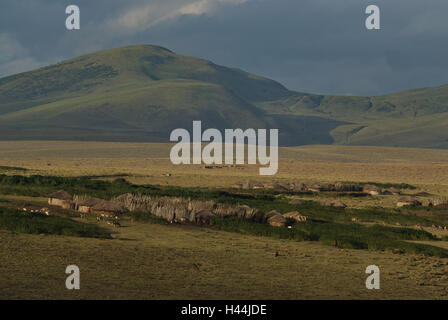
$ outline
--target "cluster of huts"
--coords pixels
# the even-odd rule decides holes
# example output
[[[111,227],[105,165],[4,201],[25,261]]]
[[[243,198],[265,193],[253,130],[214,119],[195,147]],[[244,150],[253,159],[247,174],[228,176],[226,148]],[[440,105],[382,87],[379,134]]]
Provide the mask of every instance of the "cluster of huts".
[[[249,182],[239,182],[234,184],[232,188],[252,190],[260,189],[281,191],[288,192],[313,192],[317,193],[322,192],[357,192],[372,195],[397,195],[401,194],[401,190],[394,188],[386,188],[382,189],[375,185],[368,184],[364,185],[345,183],[338,182],[331,184],[322,184],[316,183],[310,184],[306,184],[298,182],[280,182],[276,181],[262,182],[247,181]]]
[[[82,214],[88,214],[92,213],[100,216],[111,217],[116,217],[123,213],[127,212],[126,208],[118,203],[111,201],[107,201],[102,199],[85,197],[74,197],[69,193],[63,190],[60,190],[49,195],[48,204],[54,206],[58,206],[64,209],[70,209],[78,211]]]
[[[183,223],[210,224],[211,217],[236,217],[248,219],[256,222],[267,223],[272,226],[288,226],[297,222],[305,222],[310,219],[296,211],[282,214],[274,210],[267,213],[258,210],[245,205],[233,205],[218,203],[211,201],[201,201],[167,197],[155,198],[140,194],[124,194],[109,201],[96,198],[77,196],[73,196],[65,191],[61,190],[49,195],[48,204],[52,206],[57,206],[67,209],[78,210],[82,216],[89,214],[93,214],[100,217],[115,218],[128,211],[138,212],[144,212],[164,219],[171,222]],[[397,203],[397,207],[412,206],[420,206],[423,204],[412,197],[400,197]],[[323,205],[341,209],[345,209],[346,205],[340,201],[334,200],[320,204]],[[448,208],[448,201],[441,201],[436,201],[430,202],[430,206],[438,208]],[[301,201],[297,199],[293,199],[288,203],[294,205],[300,205]],[[368,186],[367,190],[372,191],[377,190]],[[396,190],[388,190],[392,193]]]

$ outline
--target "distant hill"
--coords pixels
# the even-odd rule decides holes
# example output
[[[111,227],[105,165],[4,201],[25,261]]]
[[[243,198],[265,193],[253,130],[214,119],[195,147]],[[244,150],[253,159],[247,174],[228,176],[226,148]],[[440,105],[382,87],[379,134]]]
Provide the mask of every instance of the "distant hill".
[[[448,148],[448,86],[414,90],[378,97],[323,96],[290,91],[277,82],[236,69],[219,66],[209,61],[180,55],[158,46],[141,45],[108,50],[83,56],[40,69],[0,79],[0,134],[2,140],[31,139],[121,141],[167,141],[172,130],[176,128],[190,129],[193,120],[202,120],[204,127],[223,128],[280,128],[280,145],[327,144],[383,145]]]

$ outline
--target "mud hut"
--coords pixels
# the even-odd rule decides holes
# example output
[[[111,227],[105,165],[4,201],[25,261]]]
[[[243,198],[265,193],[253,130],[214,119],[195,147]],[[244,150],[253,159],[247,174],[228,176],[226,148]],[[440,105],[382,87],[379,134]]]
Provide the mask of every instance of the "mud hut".
[[[72,195],[67,192],[63,190],[59,190],[49,195],[48,202],[49,205],[62,207],[64,209],[70,209],[72,206],[73,199]]]
[[[91,212],[94,213],[99,214],[103,216],[110,217],[116,217],[123,213],[127,211],[125,207],[124,206],[120,204],[115,202],[102,200],[97,203],[91,208]]]
[[[94,206],[103,201],[103,200],[96,198],[90,198],[82,201],[77,204],[77,210],[83,213],[92,213],[93,209]]]

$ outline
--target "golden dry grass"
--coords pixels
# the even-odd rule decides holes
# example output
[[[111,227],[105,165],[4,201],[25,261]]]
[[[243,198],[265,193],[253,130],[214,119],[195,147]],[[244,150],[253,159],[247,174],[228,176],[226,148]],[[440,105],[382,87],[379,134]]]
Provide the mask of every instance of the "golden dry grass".
[[[280,148],[280,161],[278,174],[273,177],[261,177],[258,173],[258,166],[250,166],[246,165],[241,168],[227,167],[220,169],[206,169],[201,165],[172,165],[169,159],[170,144],[145,143],[80,142],[52,141],[14,141],[10,142],[0,142],[0,165],[30,168],[30,173],[48,174],[68,176],[129,174],[131,182],[140,183],[163,184],[189,186],[226,187],[238,181],[251,179],[256,180],[296,180],[306,182],[317,182],[351,181],[364,182],[368,181],[417,184],[430,188],[428,192],[443,193],[448,183],[448,150],[418,149],[375,147],[329,146],[311,146]]]
[[[448,273],[448,260],[372,251],[339,249],[306,242],[302,243],[241,235],[202,228],[143,224],[129,222],[115,234],[113,240],[104,240],[36,235],[14,235],[0,230],[0,242],[2,246],[2,262],[0,269],[1,299],[176,299],[443,299],[447,297]],[[72,264],[79,265],[81,272],[81,291],[70,291],[65,288],[65,267]],[[367,290],[365,286],[365,268],[372,264],[379,266],[381,273],[381,290]],[[274,258],[273,253],[276,249],[280,251],[280,257]]]
[[[124,228],[117,229],[113,240],[103,240],[55,236],[13,234],[0,230],[0,253],[2,260],[0,267],[0,298],[66,299],[342,299],[445,299],[448,292],[448,259],[396,254],[389,252],[337,249],[313,243],[286,241],[247,236],[202,228],[144,224],[125,221]],[[70,176],[94,175],[103,176],[127,174],[130,182],[185,186],[227,187],[240,180],[293,180],[305,182],[367,181],[414,184],[418,190],[406,190],[412,194],[423,191],[438,195],[448,195],[448,151],[440,150],[331,146],[310,146],[280,149],[279,174],[273,177],[259,177],[257,166],[229,167],[218,169],[206,169],[202,166],[174,166],[168,160],[170,144],[36,141],[0,142],[0,165],[28,168],[27,172],[4,170],[8,174],[36,174]],[[351,207],[374,206],[395,206],[396,196],[380,196],[364,198],[341,198]],[[81,269],[81,290],[77,292],[65,290],[65,266],[76,263]],[[381,272],[381,291],[370,291],[365,288],[365,267],[371,264],[379,265]],[[44,203],[45,199],[8,196],[10,200]],[[281,256],[275,260],[272,253],[279,249]],[[305,197],[316,200],[320,195]],[[440,241],[437,245],[446,246],[446,242]],[[427,230],[434,233],[443,231]]]

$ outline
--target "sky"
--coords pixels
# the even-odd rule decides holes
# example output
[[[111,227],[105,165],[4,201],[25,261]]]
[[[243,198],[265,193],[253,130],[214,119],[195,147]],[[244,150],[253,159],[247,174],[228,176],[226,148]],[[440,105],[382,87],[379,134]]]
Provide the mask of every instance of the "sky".
[[[217,64],[234,67],[278,81],[291,90],[310,93],[356,95],[379,95],[408,89],[448,84],[448,0],[229,0],[4,0],[0,0],[0,78],[52,64],[87,53],[134,44],[151,44],[163,46],[177,53],[207,59]],[[73,4],[80,7],[81,30],[70,31],[65,28],[66,7]],[[370,5],[377,5],[381,11],[381,30],[366,30],[366,7]]]

